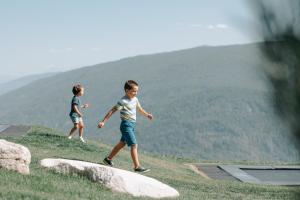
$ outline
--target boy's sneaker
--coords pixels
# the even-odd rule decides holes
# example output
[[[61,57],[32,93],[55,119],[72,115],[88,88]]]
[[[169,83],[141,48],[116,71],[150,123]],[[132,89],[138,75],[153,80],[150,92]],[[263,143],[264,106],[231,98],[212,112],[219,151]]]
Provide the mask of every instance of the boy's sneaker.
[[[140,166],[140,167],[134,169],[135,172],[143,173],[151,171],[149,170],[151,169],[144,168]]]
[[[82,138],[84,137],[80,137],[80,140],[84,143],[86,143],[84,139]]]
[[[69,138],[67,139],[72,139],[72,135],[71,135],[67,137]]]
[[[108,165],[112,167],[114,166],[114,162],[113,164],[112,160],[108,159],[108,157],[106,157],[103,161],[104,164],[107,165]]]

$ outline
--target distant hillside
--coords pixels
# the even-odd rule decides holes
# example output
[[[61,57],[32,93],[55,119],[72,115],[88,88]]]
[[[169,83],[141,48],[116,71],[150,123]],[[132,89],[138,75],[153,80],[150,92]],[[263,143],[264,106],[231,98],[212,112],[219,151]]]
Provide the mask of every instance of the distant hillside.
[[[53,76],[59,73],[57,72],[52,72],[54,73],[50,73],[38,74],[25,76],[17,79],[12,80],[5,82],[1,82],[0,85],[1,90],[0,91],[0,95],[4,94],[8,92],[22,87],[36,80],[48,77]]]
[[[0,97],[0,123],[39,124],[61,129],[67,132],[72,125],[68,117],[72,95],[71,90],[73,84],[80,82],[86,87],[86,93],[81,102],[88,102],[92,105],[85,112],[86,135],[103,139],[106,142],[113,144],[119,140],[119,113],[113,116],[103,129],[97,129],[97,123],[105,114],[123,95],[123,84],[128,79],[136,79],[140,85],[139,99],[145,109],[153,113],[155,118],[152,123],[139,116],[137,124],[137,137],[140,144],[140,149],[161,154],[169,154],[200,159],[221,160],[271,160],[294,161],[299,159],[292,137],[283,123],[279,121],[274,113],[270,98],[271,91],[260,68],[261,65],[269,64],[261,58],[257,48],[259,44],[250,44],[216,47],[201,47],[172,52],[138,56],[70,71],[36,81],[19,90],[8,93]]]
[[[11,81],[11,80],[16,79],[17,79],[18,76],[16,75],[12,75],[3,73],[3,71],[1,71],[0,78],[0,84]]]

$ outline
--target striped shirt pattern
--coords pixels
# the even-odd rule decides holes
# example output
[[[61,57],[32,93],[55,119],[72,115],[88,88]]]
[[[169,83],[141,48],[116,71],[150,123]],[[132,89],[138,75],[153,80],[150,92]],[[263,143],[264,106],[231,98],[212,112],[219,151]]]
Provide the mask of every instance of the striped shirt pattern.
[[[139,102],[137,97],[130,99],[126,96],[123,96],[114,107],[118,110],[120,110],[120,117],[122,120],[126,120],[134,122],[136,122],[136,108],[141,106]]]

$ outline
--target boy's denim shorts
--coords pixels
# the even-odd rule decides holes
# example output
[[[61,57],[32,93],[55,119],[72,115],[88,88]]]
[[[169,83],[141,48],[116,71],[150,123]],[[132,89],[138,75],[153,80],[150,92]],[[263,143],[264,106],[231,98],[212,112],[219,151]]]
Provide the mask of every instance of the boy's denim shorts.
[[[83,117],[80,117],[70,116],[71,119],[74,124],[78,124],[78,123],[83,121],[82,118]]]
[[[138,143],[137,142],[135,135],[135,122],[128,121],[124,120],[123,119],[120,126],[120,130],[122,134],[121,141],[127,144],[127,146],[131,146]]]

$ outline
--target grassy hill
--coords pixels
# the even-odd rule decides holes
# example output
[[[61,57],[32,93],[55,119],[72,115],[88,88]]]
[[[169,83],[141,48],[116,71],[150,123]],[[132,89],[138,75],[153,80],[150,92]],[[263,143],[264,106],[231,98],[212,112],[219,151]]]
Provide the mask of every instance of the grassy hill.
[[[138,116],[137,127],[137,137],[142,149],[149,152],[160,154],[166,154],[199,159],[221,160],[233,160],[237,159],[252,160],[299,161],[299,154],[295,146],[293,137],[283,123],[275,115],[270,97],[272,92],[264,76],[260,66],[269,64],[261,58],[258,48],[259,44],[251,44],[216,47],[200,47],[179,51],[132,57],[116,61],[82,68],[39,80],[22,88],[0,96],[0,123],[17,124],[37,124],[62,130],[68,132],[72,125],[68,115],[72,96],[71,89],[73,84],[80,82],[86,87],[86,93],[81,102],[89,102],[92,106],[83,112],[86,126],[86,135],[90,138],[97,137],[110,144],[116,143],[119,139],[119,117],[116,113],[102,130],[97,129],[97,123],[105,114],[123,95],[123,83],[129,79],[135,79],[140,85],[140,91],[138,96],[143,107],[148,111],[152,112],[155,118],[154,122],[149,122]]]
[[[54,130],[40,127],[33,127],[25,137],[14,137],[0,136],[0,138],[21,144],[29,148],[32,156],[32,161],[30,167],[31,173],[29,176],[23,175],[10,171],[0,169],[0,199],[28,199],[32,200],[43,199],[72,199],[76,200],[93,199],[104,199],[108,200],[121,199],[138,199],[125,194],[114,193],[99,184],[90,182],[87,178],[76,175],[72,176],[59,174],[41,167],[38,163],[41,159],[52,157],[83,160],[93,162],[100,162],[105,155],[110,151],[111,146],[104,144],[100,141],[88,140],[88,144],[84,144],[76,140],[69,140],[58,132]],[[196,200],[203,199],[272,199],[296,199],[299,195],[299,187],[266,186],[236,182],[226,181],[207,180],[196,174],[184,164],[188,162],[197,162],[195,160],[164,156],[155,156],[148,153],[140,153],[140,159],[143,165],[151,168],[150,172],[145,175],[155,178],[173,187],[180,192],[180,197],[176,199]],[[119,167],[126,170],[131,170],[132,165],[129,151],[125,150],[119,154],[114,163]]]

